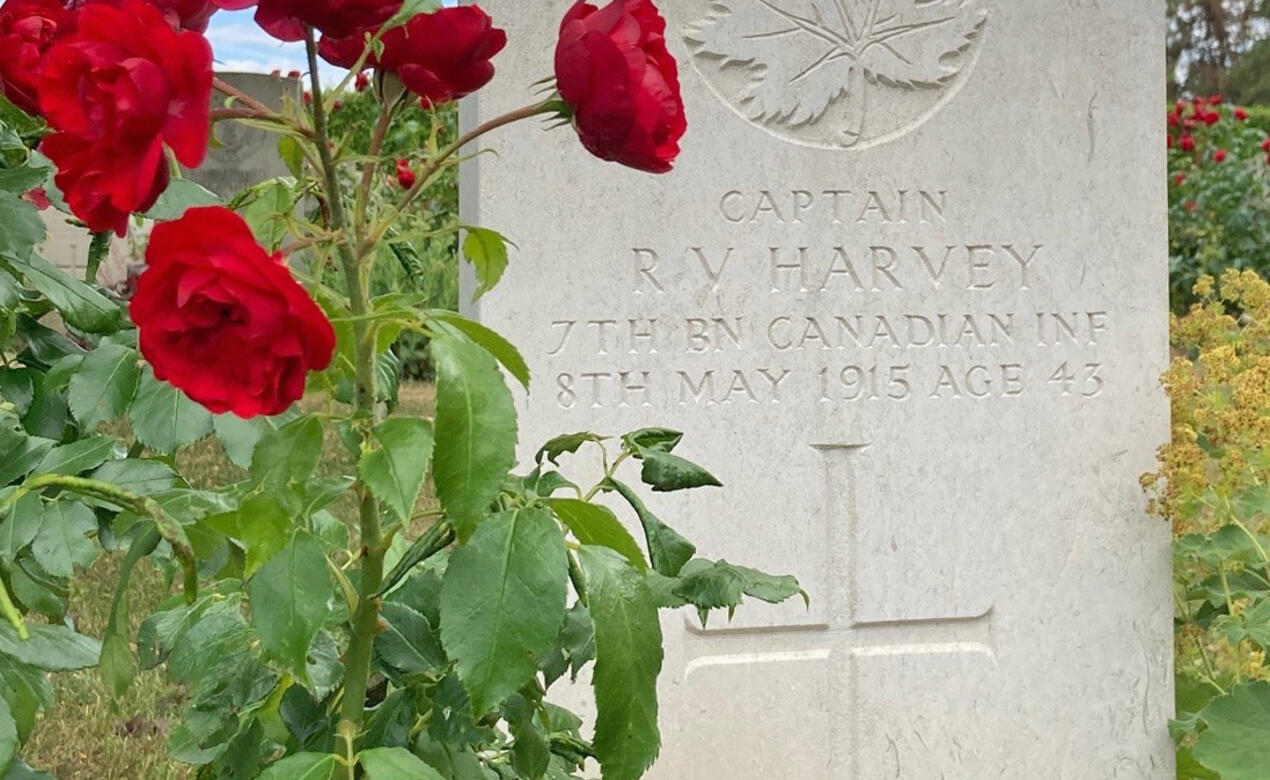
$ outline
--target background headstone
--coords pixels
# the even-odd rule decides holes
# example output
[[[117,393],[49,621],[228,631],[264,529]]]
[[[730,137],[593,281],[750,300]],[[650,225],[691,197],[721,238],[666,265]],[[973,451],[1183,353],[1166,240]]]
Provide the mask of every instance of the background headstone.
[[[278,150],[279,135],[234,121],[216,123],[214,132],[221,146],[210,148],[203,164],[196,171],[186,171],[186,176],[223,198],[231,198],[243,190],[265,180],[290,174]],[[302,93],[299,82],[293,79],[263,74],[243,73],[217,73],[218,77],[273,109],[281,110],[285,96],[297,101]],[[223,107],[226,99],[218,91],[213,96],[213,107]]]
[[[472,155],[463,175],[464,221],[503,230],[518,246],[504,283],[475,309],[482,320],[513,338],[530,361],[536,383],[522,406],[522,459],[553,434],[587,429],[614,435],[653,423],[683,429],[687,456],[714,470],[725,489],[653,497],[651,508],[713,556],[798,575],[813,597],[811,607],[747,605],[730,624],[719,616],[703,631],[689,610],[665,617],[667,656],[661,682],[664,751],[651,776],[668,780],[898,778],[1171,778],[1171,620],[1168,527],[1146,516],[1138,480],[1168,432],[1168,409],[1157,379],[1167,361],[1163,39],[1163,3],[1024,0],[676,0],[661,3],[682,77],[690,128],[676,172],[658,179],[591,159],[570,133],[521,124],[490,139],[500,155]],[[543,76],[567,0],[546,0],[534,15],[512,0],[481,3],[510,33],[497,81],[464,108],[467,127],[533,100],[528,85]]]

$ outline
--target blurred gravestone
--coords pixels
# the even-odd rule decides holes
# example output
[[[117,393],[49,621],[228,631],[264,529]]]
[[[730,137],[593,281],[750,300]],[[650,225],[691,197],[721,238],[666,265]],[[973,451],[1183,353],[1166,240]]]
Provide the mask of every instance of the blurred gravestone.
[[[186,176],[225,199],[230,199],[242,190],[268,179],[290,174],[278,150],[279,135],[234,121],[217,122],[213,131],[219,144],[209,149],[205,162],[196,170],[186,172]],[[302,94],[297,80],[262,74],[238,73],[219,73],[218,77],[275,110],[281,110],[284,99],[298,100]],[[225,98],[217,91],[213,96],[213,107],[224,107]]]
[[[651,777],[669,780],[774,780],[1172,777],[1169,528],[1147,517],[1137,481],[1168,434],[1168,407],[1157,380],[1167,361],[1164,105],[1164,3],[1022,0],[666,0],[667,40],[680,63],[690,128],[676,172],[657,179],[589,158],[567,130],[548,135],[531,122],[503,131],[489,142],[501,155],[472,155],[463,176],[464,221],[501,230],[519,246],[503,284],[479,303],[479,318],[514,339],[529,360],[536,383],[522,405],[522,461],[554,433],[589,430],[613,435],[656,423],[685,430],[685,455],[712,468],[726,488],[653,497],[649,506],[712,556],[797,574],[812,596],[812,607],[751,605],[702,629],[689,610],[664,618],[667,654],[661,680],[664,750]],[[510,30],[497,81],[464,109],[468,127],[529,102],[570,0],[545,0],[532,15],[516,0],[483,0],[482,5]]]

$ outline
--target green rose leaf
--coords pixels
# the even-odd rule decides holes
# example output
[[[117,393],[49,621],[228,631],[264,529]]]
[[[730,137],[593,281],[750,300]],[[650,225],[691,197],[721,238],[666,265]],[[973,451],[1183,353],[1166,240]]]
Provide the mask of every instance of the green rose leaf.
[[[453,312],[441,310],[432,310],[427,313],[429,318],[435,322],[440,322],[460,332],[488,352],[528,391],[530,384],[530,370],[522,355],[513,345],[498,333],[483,325]]]
[[[248,585],[248,593],[251,605],[251,623],[263,649],[303,678],[306,674],[307,656],[311,644],[330,612],[334,592],[321,543],[309,533],[299,530],[280,552],[257,572]]]
[[[13,760],[19,745],[17,726],[8,702],[4,697],[0,697],[0,767],[8,767]]]
[[[175,452],[179,447],[198,441],[211,433],[213,429],[213,415],[205,408],[192,400],[177,388],[156,378],[151,370],[147,369],[141,378],[130,412],[133,430],[139,441],[152,450],[166,454]]]
[[[126,490],[143,495],[150,495],[168,490],[176,485],[177,476],[170,466],[158,460],[129,459],[107,462],[93,472],[91,478],[98,481],[108,482]]]
[[[0,256],[16,260],[24,260],[30,256],[35,246],[43,242],[46,235],[46,228],[37,208],[32,204],[20,198],[19,194],[0,189],[0,225],[4,225],[4,230],[0,231]]]
[[[68,395],[70,410],[85,428],[91,431],[98,423],[112,421],[121,417],[128,408],[136,392],[141,372],[138,353],[131,348],[115,344],[106,344],[89,353],[70,380]]]
[[[53,448],[33,470],[34,474],[59,474],[73,476],[100,466],[113,454],[116,440],[105,436],[93,436]]]
[[[367,780],[445,780],[443,776],[409,751],[403,748],[388,747],[366,750],[361,752],[358,759],[366,774]]]
[[[209,517],[204,521],[208,527],[237,540],[245,551],[243,578],[249,579],[267,562],[274,558],[289,542],[292,530],[292,519],[273,496],[259,495],[244,501],[236,511]]]
[[[149,211],[144,216],[148,219],[159,221],[169,221],[178,219],[183,216],[188,209],[196,207],[221,205],[221,201],[218,196],[195,182],[187,179],[178,179],[171,182]]]
[[[377,661],[398,676],[435,671],[444,667],[448,662],[433,627],[425,616],[406,605],[394,602],[388,602],[383,605],[382,616],[385,627],[374,639],[374,650]]]
[[[437,372],[436,442],[434,475],[438,497],[461,539],[468,539],[498,493],[514,462],[516,439],[516,414],[513,399],[493,358],[472,342],[453,336],[441,336],[431,344]]]
[[[36,561],[51,575],[67,578],[73,575],[76,567],[87,568],[96,560],[100,549],[89,536],[96,533],[98,528],[95,514],[89,507],[79,502],[62,498],[45,503],[39,530],[31,546]]]
[[[574,454],[585,444],[591,442],[597,443],[605,441],[606,438],[590,432],[580,432],[556,437],[547,442],[538,452],[535,457],[535,463],[542,464],[544,457],[553,464],[558,466],[558,458],[564,454]]]
[[[721,487],[722,483],[706,470],[694,463],[676,455],[655,450],[645,450],[642,455],[643,465],[641,473],[641,480],[656,492],[670,492],[709,486]]]
[[[1266,766],[1270,766],[1270,682],[1243,683],[1233,688],[1228,694],[1214,699],[1200,712],[1200,717],[1209,727],[1200,734],[1193,750],[1194,758],[1206,767],[1220,774],[1223,780],[1263,780]]]
[[[43,499],[37,494],[28,493],[6,511],[0,519],[0,558],[6,565],[11,566],[21,551],[35,539],[40,529],[44,514]],[[0,492],[0,501],[4,498],[4,494]]]
[[[337,767],[337,758],[334,754],[300,753],[282,759],[257,776],[256,780],[329,780]]]
[[[315,417],[306,415],[295,420],[269,434],[256,445],[251,462],[251,472],[255,482],[263,486],[275,488],[306,481],[316,468],[322,455],[323,431],[321,424]]]
[[[639,546],[613,512],[606,507],[577,499],[549,499],[547,503],[556,515],[582,544],[608,547],[619,553],[634,567],[642,572],[647,570],[648,565]]]
[[[409,521],[426,477],[433,452],[434,441],[431,423],[423,419],[402,417],[389,419],[375,427],[372,434],[378,448],[365,453],[359,461],[359,473],[372,493],[391,508],[403,521]]]
[[[94,639],[77,633],[62,625],[28,624],[29,640],[21,639],[12,625],[5,621],[0,621],[0,653],[11,656],[20,662],[47,671],[73,671],[97,666],[102,646]]]
[[[25,278],[28,286],[42,293],[71,326],[90,333],[111,333],[119,329],[123,318],[121,308],[90,286],[68,275],[37,254],[32,253],[25,259],[10,258],[11,267]],[[0,200],[5,196],[0,192]]]
[[[644,502],[630,487],[619,481],[610,479],[606,484],[620,494],[635,511],[644,529],[649,555],[655,570],[666,577],[676,577],[685,564],[697,553],[694,545],[663,522],[648,510]]]
[[[495,287],[501,279],[509,263],[508,242],[503,235],[491,229],[473,226],[466,226],[467,235],[462,244],[463,254],[467,261],[473,266],[478,284],[473,299],[475,301]]]
[[[478,528],[470,541],[453,553],[443,581],[441,597],[441,639],[448,656],[456,662],[458,673],[472,700],[474,714],[484,714],[534,677],[540,658],[553,648],[565,613],[568,575],[565,542],[557,522],[541,509],[523,509],[499,513]]]
[[[656,687],[663,660],[662,638],[657,605],[642,576],[618,555],[604,548],[585,546],[578,552],[587,587],[589,611],[595,627],[596,659],[593,680],[597,710],[594,747],[606,780],[638,780],[659,755],[660,735],[657,723],[658,707]]]

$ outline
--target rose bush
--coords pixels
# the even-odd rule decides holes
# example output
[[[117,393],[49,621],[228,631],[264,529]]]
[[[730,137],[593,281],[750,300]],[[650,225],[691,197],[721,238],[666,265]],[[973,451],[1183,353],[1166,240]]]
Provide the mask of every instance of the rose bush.
[[[2,60],[7,92],[13,63],[34,75],[35,118],[0,104],[0,364],[0,713],[0,772],[30,776],[16,753],[49,701],[46,674],[96,665],[115,690],[126,689],[138,668],[164,667],[185,692],[186,709],[171,736],[172,755],[207,778],[577,778],[595,760],[606,778],[638,778],[658,757],[656,693],[662,654],[658,609],[733,610],[745,596],[778,602],[800,595],[796,580],[698,557],[695,546],[650,511],[633,483],[661,492],[716,488],[719,480],[683,455],[681,433],[652,427],[615,437],[579,431],[546,441],[524,471],[516,474],[517,410],[507,381],[532,387],[526,361],[504,337],[445,308],[421,286],[402,283],[402,271],[424,254],[448,260],[457,224],[427,217],[430,199],[472,141],[514,122],[545,116],[568,120],[594,155],[644,170],[669,171],[686,125],[662,16],[649,0],[575,5],[561,25],[557,93],[455,137],[444,102],[486,84],[505,38],[480,9],[366,0],[216,2],[221,7],[257,6],[257,20],[274,36],[305,41],[310,97],[272,108],[212,78],[210,49],[199,32],[205,5],[115,0],[75,5],[65,22],[45,16],[0,30],[21,37],[22,54]],[[216,121],[274,129],[290,175],[258,183],[226,203],[174,173],[165,156],[197,165]],[[120,554],[121,578],[101,641],[77,632],[67,584],[104,551]],[[72,278],[42,259],[39,195],[93,230],[84,280]],[[131,301],[96,286],[96,267],[113,237],[137,222],[156,222]],[[428,344],[437,379],[434,418],[397,412],[400,361],[392,348],[405,333]],[[134,566],[147,557],[179,579],[181,590],[132,632],[127,584]],[[183,446],[213,438],[244,475],[238,482],[196,490],[178,470]],[[499,233],[473,225],[461,244],[486,291],[512,259]],[[376,89],[358,95],[322,89],[319,40],[342,62],[373,63]],[[592,725],[549,700],[553,685],[592,664],[597,715]],[[318,468],[327,441],[344,447],[346,468],[334,474]],[[574,465],[589,454],[600,464],[601,479],[578,484]],[[29,18],[27,0],[4,0],[0,19]],[[372,115],[334,124],[329,115],[345,102]]]

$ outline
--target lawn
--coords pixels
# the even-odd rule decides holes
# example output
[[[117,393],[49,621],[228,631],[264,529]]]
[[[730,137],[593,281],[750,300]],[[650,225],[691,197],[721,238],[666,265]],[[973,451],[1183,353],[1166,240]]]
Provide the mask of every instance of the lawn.
[[[183,690],[165,681],[163,669],[142,673],[128,693],[116,700],[95,669],[54,677],[57,706],[40,721],[23,753],[29,764],[51,772],[61,780],[180,780],[193,777],[195,772],[174,766],[166,757],[166,741],[183,703]],[[105,629],[121,556],[106,556],[72,582],[71,613],[82,632],[100,637]],[[216,440],[206,440],[180,453],[181,469],[197,487],[216,487],[239,479],[245,474],[225,458]],[[170,591],[169,584],[157,570],[143,562],[133,579],[134,628]],[[411,385],[401,388],[402,412],[430,415],[435,398],[431,385]],[[327,471],[348,470],[348,453],[337,440],[327,441],[323,462]]]

